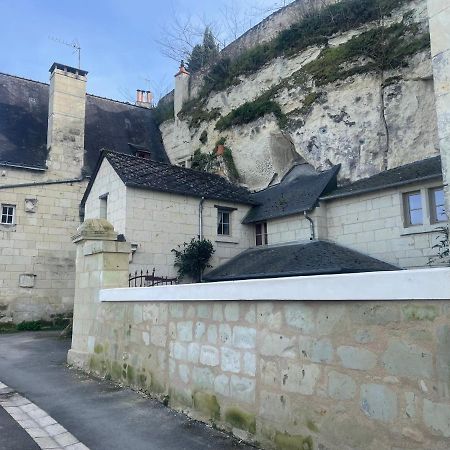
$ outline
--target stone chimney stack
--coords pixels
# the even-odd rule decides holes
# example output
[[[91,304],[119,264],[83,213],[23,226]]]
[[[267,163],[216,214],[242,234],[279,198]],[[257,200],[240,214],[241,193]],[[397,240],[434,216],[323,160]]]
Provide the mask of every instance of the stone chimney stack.
[[[47,143],[48,154],[47,161],[49,172],[53,175],[61,178],[80,177],[84,161],[85,108],[86,104],[86,76],[88,72],[61,64],[54,63],[50,69],[49,109]]]
[[[177,115],[182,108],[184,103],[189,99],[189,82],[190,74],[186,69],[184,65],[184,61],[181,61],[179,70],[175,76],[174,104],[174,111],[175,119],[177,119]]]

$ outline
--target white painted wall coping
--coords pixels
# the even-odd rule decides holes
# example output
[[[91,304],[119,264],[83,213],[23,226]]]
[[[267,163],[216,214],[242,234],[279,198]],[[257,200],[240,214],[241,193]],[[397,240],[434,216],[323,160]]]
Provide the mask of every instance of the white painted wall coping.
[[[104,289],[99,292],[99,302],[143,302],[172,301],[250,301],[254,300],[343,301],[424,300],[450,300],[450,268],[432,268],[398,271],[372,272],[349,274],[308,276],[216,282],[212,283],[174,285],[168,286]]]

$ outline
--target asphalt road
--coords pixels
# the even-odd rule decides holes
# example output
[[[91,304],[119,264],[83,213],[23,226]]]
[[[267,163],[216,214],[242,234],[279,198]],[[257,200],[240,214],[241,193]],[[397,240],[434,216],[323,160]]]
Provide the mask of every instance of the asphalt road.
[[[91,378],[83,373],[67,368],[65,364],[67,352],[70,346],[70,340],[58,338],[56,333],[48,332],[6,334],[0,335],[0,381],[16,391],[44,410],[71,433],[92,450],[156,450],[209,449],[220,450],[235,449],[250,450],[254,448],[241,444],[227,436],[168,408],[156,401],[142,396],[132,390],[119,388],[112,383]],[[0,450],[33,450],[38,448],[34,442],[0,406]]]

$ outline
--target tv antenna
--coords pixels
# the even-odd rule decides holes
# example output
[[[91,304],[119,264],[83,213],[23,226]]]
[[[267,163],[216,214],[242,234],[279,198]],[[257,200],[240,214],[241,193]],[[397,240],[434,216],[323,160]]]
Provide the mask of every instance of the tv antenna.
[[[49,39],[60,44],[73,48],[73,53],[77,53],[78,57],[78,69],[81,69],[81,48],[79,43],[77,39],[75,39],[71,42],[68,42],[56,37],[53,37],[49,36]]]

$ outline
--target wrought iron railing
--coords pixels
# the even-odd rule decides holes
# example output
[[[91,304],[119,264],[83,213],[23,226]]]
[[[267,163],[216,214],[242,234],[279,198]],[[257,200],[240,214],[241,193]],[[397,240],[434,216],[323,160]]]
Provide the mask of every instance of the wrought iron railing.
[[[167,276],[155,276],[155,268],[153,268],[152,272],[140,270],[140,272],[136,271],[129,274],[129,287],[150,287],[162,285],[169,285],[178,284],[178,278],[170,278]]]

